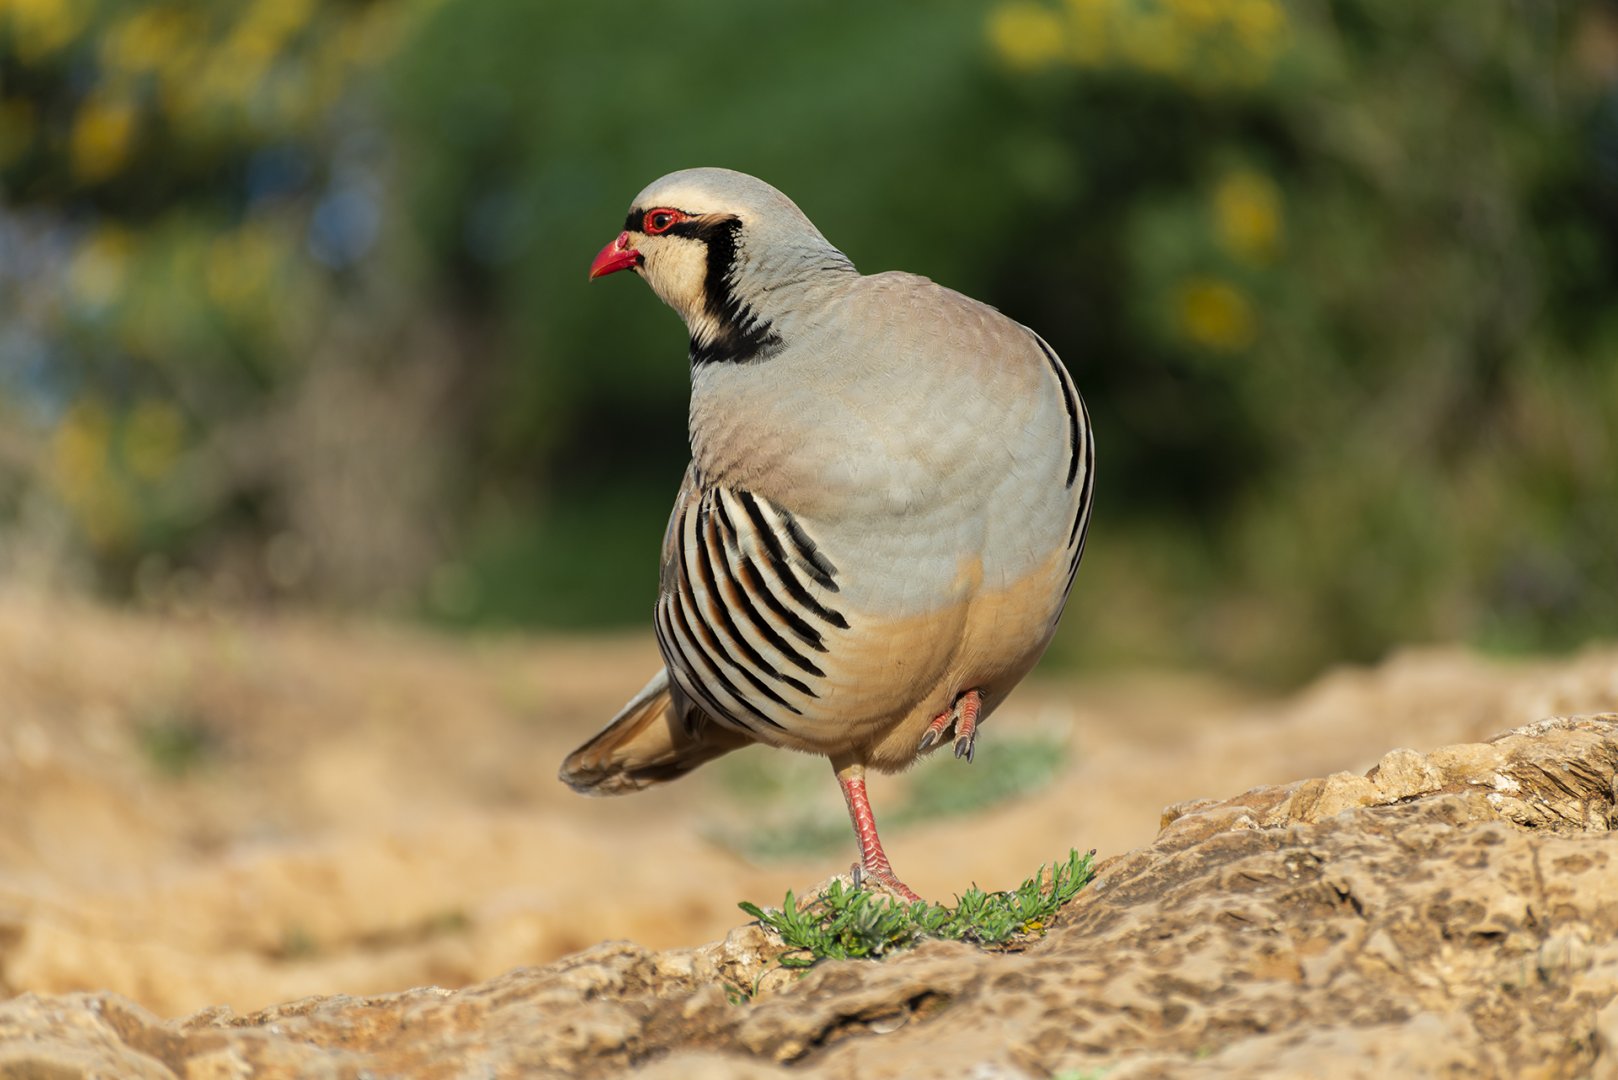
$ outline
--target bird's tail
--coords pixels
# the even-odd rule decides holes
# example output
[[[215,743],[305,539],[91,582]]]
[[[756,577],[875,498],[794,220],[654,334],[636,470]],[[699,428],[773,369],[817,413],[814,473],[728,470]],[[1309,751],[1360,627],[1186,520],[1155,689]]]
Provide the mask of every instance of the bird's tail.
[[[671,696],[668,672],[662,668],[602,731],[569,755],[562,764],[558,778],[580,793],[595,795],[625,794],[654,784],[676,779],[702,764],[749,743],[749,738],[716,724],[700,712],[682,715],[693,707],[678,705]]]

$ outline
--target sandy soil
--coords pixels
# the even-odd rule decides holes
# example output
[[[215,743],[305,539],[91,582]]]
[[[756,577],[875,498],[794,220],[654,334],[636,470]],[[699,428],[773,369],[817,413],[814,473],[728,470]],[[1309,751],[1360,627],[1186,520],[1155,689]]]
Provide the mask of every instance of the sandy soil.
[[[780,753],[753,749],[670,787],[616,800],[584,800],[553,779],[560,756],[601,724],[657,663],[650,639],[453,641],[399,628],[286,619],[269,622],[164,621],[17,596],[0,596],[0,993],[112,989],[168,1017],[219,1004],[246,1011],[309,994],[384,992],[429,983],[456,987],[617,937],[657,948],[704,943],[738,924],[737,899],[773,900],[847,867],[848,850],[756,865],[710,837],[777,815],[841,813],[835,782],[806,783]],[[891,831],[887,846],[901,872],[922,894],[944,899],[971,883],[1005,888],[1072,846],[1116,853],[1151,840],[1166,804],[1342,770],[1364,771],[1394,745],[1423,749],[1478,739],[1546,715],[1606,709],[1618,698],[1618,651],[1594,649],[1573,660],[1508,665],[1445,649],[1406,653],[1373,671],[1339,671],[1287,700],[1263,700],[1230,686],[1168,673],[1029,682],[987,726],[974,769],[993,768],[996,740],[1052,738],[1066,747],[1063,767],[1046,787],[990,808]],[[777,801],[737,793],[736,776],[785,775]],[[906,777],[875,781],[876,812],[903,802]],[[968,769],[942,759],[924,769]]]

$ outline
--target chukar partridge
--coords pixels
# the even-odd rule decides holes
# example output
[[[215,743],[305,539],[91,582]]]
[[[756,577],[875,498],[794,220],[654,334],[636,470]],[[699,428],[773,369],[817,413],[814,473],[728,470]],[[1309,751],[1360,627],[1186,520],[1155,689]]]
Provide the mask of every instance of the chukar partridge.
[[[594,258],[590,278],[632,269],[684,320],[689,330],[691,460],[666,530],[654,626],[665,665],[607,726],[565,760],[560,778],[582,793],[618,795],[673,778],[752,742],[826,755],[840,781],[860,848],[860,870],[912,900],[881,847],[865,787],[865,770],[898,771],[952,735],[955,755],[971,761],[979,727],[1037,661],[1052,636],[1082,555],[1091,502],[1094,454],[1088,415],[1064,365],[1041,337],[996,310],[921,277],[897,271],[863,276],[787,197],[751,175],[704,167],[671,173],[637,196],[621,233]]]

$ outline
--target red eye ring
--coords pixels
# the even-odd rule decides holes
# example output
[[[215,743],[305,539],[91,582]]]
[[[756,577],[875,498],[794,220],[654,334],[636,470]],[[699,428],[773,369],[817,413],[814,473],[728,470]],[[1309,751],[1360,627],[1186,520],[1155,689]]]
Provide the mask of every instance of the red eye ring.
[[[642,226],[645,233],[651,235],[656,235],[666,232],[675,225],[687,219],[687,215],[676,209],[670,208],[655,208],[646,212],[644,216]]]

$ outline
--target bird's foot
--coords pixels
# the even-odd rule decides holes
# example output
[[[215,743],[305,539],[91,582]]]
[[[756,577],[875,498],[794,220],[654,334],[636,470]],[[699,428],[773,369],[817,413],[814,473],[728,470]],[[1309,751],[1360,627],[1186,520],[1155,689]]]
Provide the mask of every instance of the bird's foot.
[[[958,758],[965,757],[969,764],[973,762],[975,755],[975,744],[977,721],[982,705],[982,698],[979,690],[973,689],[961,695],[956,704],[958,715],[955,728],[954,755]]]
[[[908,903],[919,902],[922,898],[896,877],[890,868],[884,871],[867,869],[856,863],[852,866],[853,889],[857,891],[865,888],[870,885],[893,894]]]
[[[954,753],[957,758],[964,758],[970,763],[974,760],[977,721],[982,705],[981,693],[975,689],[963,692],[956,700],[952,708],[940,714],[931,723],[919,742],[919,750],[927,750],[942,739],[944,735],[953,725],[955,733],[954,744]]]

